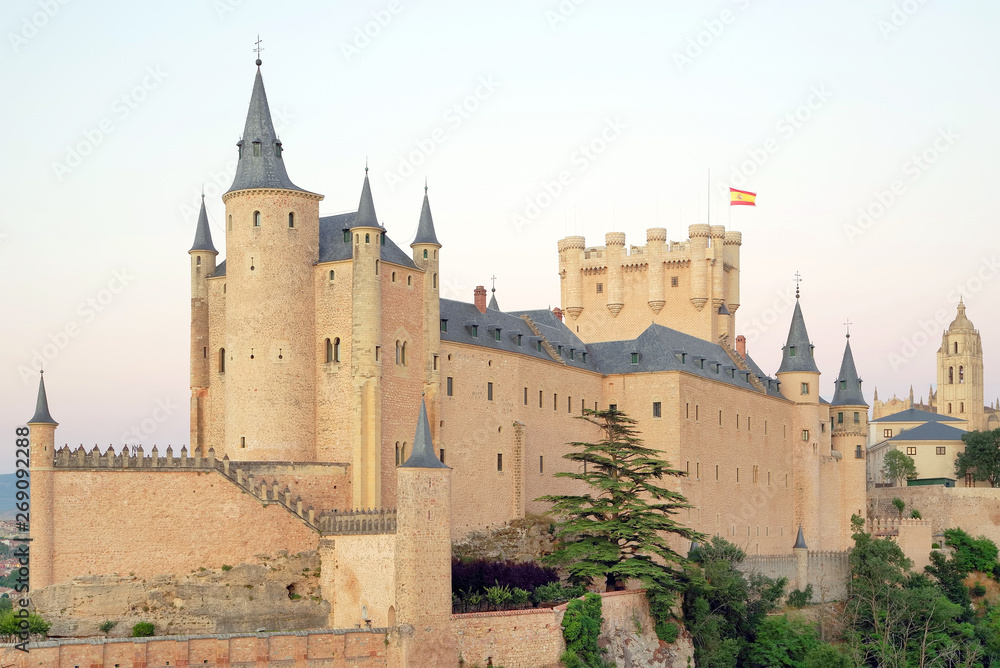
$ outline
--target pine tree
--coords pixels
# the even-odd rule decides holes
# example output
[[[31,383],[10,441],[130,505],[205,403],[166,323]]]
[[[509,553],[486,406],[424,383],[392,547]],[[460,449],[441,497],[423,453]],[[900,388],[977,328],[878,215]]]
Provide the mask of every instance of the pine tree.
[[[643,446],[635,427],[636,421],[619,411],[611,409],[604,411],[587,410],[579,417],[601,428],[603,438],[595,443],[571,442],[575,449],[563,457],[583,465],[583,472],[558,472],[556,476],[582,481],[590,487],[587,494],[543,496],[540,500],[551,502],[553,512],[561,517],[556,536],[560,540],[549,562],[566,567],[572,582],[590,584],[595,578],[604,578],[609,592],[619,588],[629,579],[640,579],[648,589],[664,592],[676,590],[685,559],[669,545],[669,538],[678,537],[686,541],[703,540],[702,535],[676,521],[673,516],[690,506],[685,497],[658,484],[665,477],[679,477],[687,474],[670,467],[657,450]]]

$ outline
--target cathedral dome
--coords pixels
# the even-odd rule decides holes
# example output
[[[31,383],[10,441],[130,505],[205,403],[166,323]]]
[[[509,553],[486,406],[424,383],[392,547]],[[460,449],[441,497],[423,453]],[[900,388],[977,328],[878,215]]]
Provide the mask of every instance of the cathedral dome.
[[[957,310],[957,316],[951,323],[947,331],[975,331],[975,328],[966,315],[966,308],[963,300],[960,300]]]

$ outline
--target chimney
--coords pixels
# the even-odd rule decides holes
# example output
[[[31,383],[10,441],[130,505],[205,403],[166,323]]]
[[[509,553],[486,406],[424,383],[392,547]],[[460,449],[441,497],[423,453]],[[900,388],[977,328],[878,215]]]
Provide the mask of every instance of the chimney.
[[[485,314],[487,309],[487,300],[486,298],[487,292],[484,286],[480,285],[475,288],[474,293],[474,303],[476,307],[480,312]]]
[[[743,334],[736,337],[736,349],[740,356],[745,360],[747,355],[746,350],[746,338]]]
[[[563,321],[563,314],[562,310],[558,307],[554,307],[552,311],[553,315],[561,322]]]

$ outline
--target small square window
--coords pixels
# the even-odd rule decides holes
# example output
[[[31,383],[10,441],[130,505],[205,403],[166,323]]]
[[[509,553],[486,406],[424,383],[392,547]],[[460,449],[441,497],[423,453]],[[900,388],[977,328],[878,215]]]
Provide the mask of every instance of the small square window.
[[[906,449],[906,454],[912,456],[916,455],[917,454],[917,450],[915,446],[907,446]]]
[[[808,395],[809,393],[809,383],[801,383],[801,394],[804,395]]]
[[[854,412],[853,416],[853,420],[854,424],[860,424],[860,413],[858,412]]]
[[[838,412],[837,417],[837,423],[839,424],[843,424],[843,412]]]
[[[936,449],[936,454],[939,455],[946,455],[946,446],[937,446]]]
[[[671,287],[678,287],[679,283],[679,277],[677,276],[672,276],[671,279]]]
[[[661,402],[653,402],[652,406],[653,418],[661,418]]]
[[[810,435],[810,434],[809,430],[802,430],[801,436],[803,441],[809,441]]]
[[[596,285],[596,291],[598,294],[603,293],[603,283],[598,282]]]
[[[891,438],[893,434],[892,429],[884,429],[883,432],[883,437],[886,438]]]

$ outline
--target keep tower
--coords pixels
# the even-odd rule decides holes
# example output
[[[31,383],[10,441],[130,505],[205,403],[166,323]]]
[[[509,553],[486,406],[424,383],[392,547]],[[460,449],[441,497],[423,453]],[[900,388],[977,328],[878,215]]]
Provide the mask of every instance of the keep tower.
[[[953,416],[967,421],[970,430],[981,430],[985,428],[983,367],[982,343],[980,335],[966,315],[964,300],[959,301],[956,317],[942,336],[942,343],[937,355],[938,367],[937,371],[938,385],[936,405],[938,413]]]
[[[226,229],[226,298],[225,319],[226,345],[213,353],[225,375],[225,415],[224,450],[234,459],[315,461],[314,303],[313,267],[319,246],[319,203],[324,196],[301,189],[290,181],[286,171],[282,145],[272,121],[258,61],[258,66],[243,134],[239,142],[236,174],[232,186],[224,195]]]

